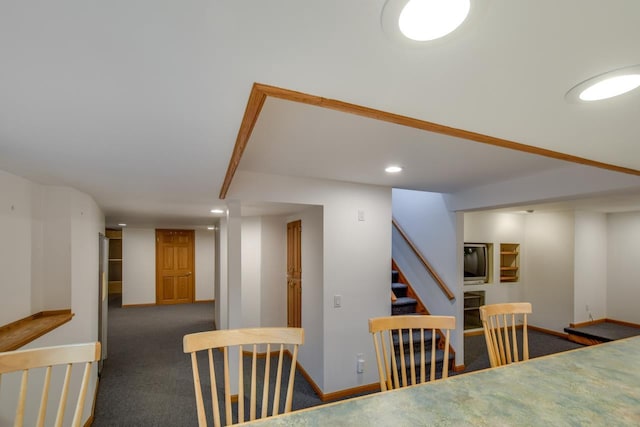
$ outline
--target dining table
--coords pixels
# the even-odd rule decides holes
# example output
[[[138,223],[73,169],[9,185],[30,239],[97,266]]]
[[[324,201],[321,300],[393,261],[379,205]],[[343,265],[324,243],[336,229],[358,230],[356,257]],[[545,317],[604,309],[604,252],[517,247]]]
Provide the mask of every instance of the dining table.
[[[544,356],[499,367],[454,375],[441,380],[334,402],[250,422],[244,424],[267,427],[286,426],[489,426],[640,426],[640,337],[634,337]]]

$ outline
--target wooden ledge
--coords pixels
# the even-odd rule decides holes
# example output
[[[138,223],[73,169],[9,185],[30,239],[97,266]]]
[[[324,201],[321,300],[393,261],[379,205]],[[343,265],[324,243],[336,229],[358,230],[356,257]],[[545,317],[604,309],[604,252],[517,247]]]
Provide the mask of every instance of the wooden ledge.
[[[72,319],[73,314],[69,308],[64,310],[43,311],[11,323],[0,327],[0,352],[10,351],[15,350],[66,323]]]

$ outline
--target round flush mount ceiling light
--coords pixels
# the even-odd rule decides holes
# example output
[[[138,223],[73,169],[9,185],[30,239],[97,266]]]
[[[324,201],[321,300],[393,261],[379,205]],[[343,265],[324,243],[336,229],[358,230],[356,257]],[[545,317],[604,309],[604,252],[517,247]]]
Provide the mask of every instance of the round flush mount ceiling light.
[[[426,42],[439,39],[454,31],[465,21],[470,11],[470,0],[387,0],[382,13],[382,25],[386,32],[417,42]]]
[[[586,80],[575,86],[566,94],[565,98],[571,102],[586,102],[602,100],[621,95],[640,87],[640,65],[633,65],[635,66],[626,67],[605,73]]]
[[[402,167],[393,165],[395,166],[389,166],[385,168],[385,172],[390,173],[398,173],[402,171],[403,169]]]

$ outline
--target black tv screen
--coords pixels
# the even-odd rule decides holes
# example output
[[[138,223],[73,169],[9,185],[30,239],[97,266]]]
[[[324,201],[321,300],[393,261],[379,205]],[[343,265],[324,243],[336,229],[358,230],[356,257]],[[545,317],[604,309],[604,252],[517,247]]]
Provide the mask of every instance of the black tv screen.
[[[487,244],[480,244],[464,243],[464,281],[486,281],[487,277],[488,264],[487,261]]]

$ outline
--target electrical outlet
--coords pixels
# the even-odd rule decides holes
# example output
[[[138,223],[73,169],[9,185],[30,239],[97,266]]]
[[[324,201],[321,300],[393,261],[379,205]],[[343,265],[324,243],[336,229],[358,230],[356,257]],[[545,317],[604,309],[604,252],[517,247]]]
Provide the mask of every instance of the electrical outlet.
[[[360,374],[364,372],[365,366],[365,362],[364,357],[362,353],[358,353],[357,356],[357,368],[356,370],[358,374]]]

